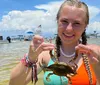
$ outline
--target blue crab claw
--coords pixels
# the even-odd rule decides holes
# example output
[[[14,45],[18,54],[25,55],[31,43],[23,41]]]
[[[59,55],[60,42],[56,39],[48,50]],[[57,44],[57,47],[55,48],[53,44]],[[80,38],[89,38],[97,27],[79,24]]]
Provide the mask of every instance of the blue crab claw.
[[[78,55],[78,50],[76,49],[75,53],[75,57],[70,60],[69,63],[72,62],[73,62],[77,59]]]
[[[46,77],[46,79],[49,83],[51,81],[50,78]]]
[[[44,66],[42,64],[41,65],[39,61],[39,65],[43,70],[44,68]]]
[[[41,67],[44,72],[49,70],[43,60],[42,58],[42,63],[39,62],[39,66]]]
[[[58,61],[55,61],[54,64],[58,64]]]
[[[51,81],[49,77],[55,73],[49,73],[46,78],[46,79],[49,83]]]
[[[44,63],[43,58],[41,64],[39,61],[39,65],[43,70],[46,66]]]
[[[56,49],[50,51],[51,58],[54,62],[58,61],[58,59]]]

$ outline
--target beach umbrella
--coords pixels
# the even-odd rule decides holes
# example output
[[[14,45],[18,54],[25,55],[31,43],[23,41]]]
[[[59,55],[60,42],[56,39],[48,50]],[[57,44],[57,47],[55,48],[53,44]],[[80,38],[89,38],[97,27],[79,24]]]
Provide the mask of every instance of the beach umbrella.
[[[31,31],[26,32],[29,34],[33,34],[33,32]]]

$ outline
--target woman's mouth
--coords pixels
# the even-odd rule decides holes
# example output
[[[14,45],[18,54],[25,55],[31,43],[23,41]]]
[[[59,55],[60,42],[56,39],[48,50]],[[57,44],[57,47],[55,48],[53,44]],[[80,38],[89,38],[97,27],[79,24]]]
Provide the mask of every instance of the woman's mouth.
[[[63,36],[66,38],[70,39],[74,38],[74,34],[67,34],[63,33]]]

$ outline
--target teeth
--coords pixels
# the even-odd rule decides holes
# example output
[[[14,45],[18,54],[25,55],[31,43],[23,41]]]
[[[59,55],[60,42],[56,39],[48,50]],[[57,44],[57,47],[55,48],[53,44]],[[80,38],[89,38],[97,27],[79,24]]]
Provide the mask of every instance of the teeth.
[[[64,34],[64,35],[69,36],[74,36],[69,34]]]

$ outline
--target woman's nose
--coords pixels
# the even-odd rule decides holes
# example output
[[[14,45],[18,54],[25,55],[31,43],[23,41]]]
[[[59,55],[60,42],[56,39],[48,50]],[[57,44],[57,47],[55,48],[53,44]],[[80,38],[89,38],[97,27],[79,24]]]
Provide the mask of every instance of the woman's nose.
[[[73,29],[72,24],[70,22],[66,27],[66,31],[72,31]]]

